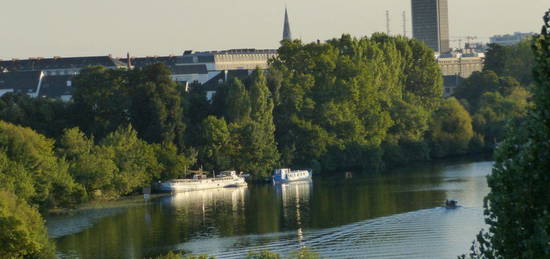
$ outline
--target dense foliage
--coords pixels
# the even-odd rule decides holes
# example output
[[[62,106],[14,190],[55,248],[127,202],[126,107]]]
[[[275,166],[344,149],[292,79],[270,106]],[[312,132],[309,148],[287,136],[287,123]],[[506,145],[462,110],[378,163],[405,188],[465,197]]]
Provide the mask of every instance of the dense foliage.
[[[274,114],[277,130],[276,135],[284,164],[318,168],[330,171],[341,169],[376,169],[382,166],[383,142],[394,146],[422,141],[432,112],[437,109],[441,101],[442,84],[440,72],[432,51],[419,42],[401,37],[391,37],[381,34],[376,34],[369,38],[356,39],[346,35],[323,44],[319,43],[303,44],[299,41],[285,43],[279,50],[279,57],[272,62],[271,80],[273,96],[278,96]]]
[[[85,69],[75,78],[73,101],[66,103],[41,98],[33,99],[23,95],[6,94],[0,98],[0,119],[32,128],[45,135],[58,140],[58,155],[65,158],[61,163],[91,199],[97,195],[112,197],[127,194],[146,182],[182,176],[189,165],[209,171],[231,169],[250,173],[259,179],[268,176],[275,166],[312,168],[316,171],[370,170],[438,157],[443,157],[493,149],[503,138],[505,125],[511,119],[519,123],[525,117],[530,93],[519,83],[526,80],[512,72],[513,68],[501,68],[502,64],[517,63],[530,64],[529,58],[520,59],[524,46],[501,48],[493,45],[488,54],[486,70],[468,78],[457,92],[457,99],[443,100],[441,73],[432,51],[419,41],[402,37],[390,37],[384,34],[375,34],[368,38],[353,38],[348,35],[322,43],[283,42],[277,57],[273,59],[267,72],[255,71],[245,78],[231,78],[216,89],[214,100],[207,100],[205,87],[193,86],[188,92],[171,80],[170,72],[162,63],[134,70],[93,67]]]
[[[499,45],[492,46],[487,56],[484,71],[480,72],[474,72],[470,78],[466,79],[456,91],[455,95],[465,107],[471,115],[474,136],[470,145],[470,152],[487,151],[494,150],[498,143],[504,139],[505,135],[506,126],[510,121],[517,125],[526,117],[527,111],[531,104],[529,100],[531,95],[529,86],[531,78],[530,74],[521,75],[507,72],[507,70],[498,67],[492,63],[512,64],[522,57],[524,63],[530,63],[529,58],[532,54],[522,56],[518,56],[521,51],[522,53],[526,43],[522,42],[517,46],[511,46],[503,47]],[[507,54],[490,54],[501,48],[507,49]],[[530,64],[525,66],[533,67]],[[498,57],[499,61],[495,61]]]
[[[149,144],[137,137],[137,132],[130,127],[121,127],[108,135],[97,144],[77,128],[67,129],[60,138],[55,149],[54,141],[43,136],[30,129],[0,121],[0,181],[6,190],[13,193],[30,203],[38,205],[42,209],[57,207],[71,207],[89,199],[102,198],[113,198],[129,194],[154,181],[175,178],[186,174],[186,170],[194,161],[178,152],[176,147],[172,143]]]
[[[485,212],[486,222],[489,226],[488,232],[481,232],[472,248],[471,257],[480,258],[550,258],[550,228],[550,191],[548,187],[550,180],[550,10],[546,14],[542,33],[534,38],[532,47],[536,63],[534,70],[535,85],[533,92],[534,107],[529,110],[526,121],[518,127],[511,127],[505,140],[498,149],[494,169],[488,180],[488,184],[492,190],[486,198]]]
[[[484,71],[493,71],[499,75],[512,77],[518,80],[520,83],[528,86],[533,83],[532,71],[535,63],[534,60],[534,56],[531,50],[531,39],[528,38],[517,44],[507,46],[496,44],[490,44],[486,55],[486,59],[484,65]]]
[[[442,157],[459,154],[464,154],[468,151],[469,143],[473,136],[472,122],[469,114],[466,110],[455,98],[450,98],[445,100],[441,106],[433,115],[430,127],[430,140],[431,138],[433,148],[432,153],[434,157]]]
[[[53,244],[49,241],[46,228],[42,218],[37,210],[28,205],[26,201],[6,191],[0,191],[0,245],[0,258],[53,258],[55,250]]]
[[[124,70],[110,70],[103,67],[93,67],[82,71],[75,79],[74,104],[73,110],[79,113],[77,124],[86,133],[100,139],[112,132],[122,125],[132,124],[138,133],[139,137],[151,143],[172,142],[182,149],[184,126],[182,117],[183,113],[181,99],[176,83],[171,79],[171,74],[167,67],[161,64],[156,64],[144,68],[130,71]]]

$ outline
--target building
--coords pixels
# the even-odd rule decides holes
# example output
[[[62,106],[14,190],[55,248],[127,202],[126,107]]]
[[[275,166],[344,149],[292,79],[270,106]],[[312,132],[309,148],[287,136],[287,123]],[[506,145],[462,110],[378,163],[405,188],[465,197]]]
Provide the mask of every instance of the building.
[[[533,33],[525,33],[515,32],[514,34],[498,35],[497,35],[490,37],[490,43],[493,44],[505,45],[506,46],[517,44],[526,38],[531,37],[535,34]]]
[[[465,49],[461,51],[463,53],[457,52],[449,53],[437,56],[437,60],[444,78],[444,95],[449,96],[453,94],[456,88],[463,79],[468,78],[475,72],[482,71],[484,64],[485,55],[471,50]]]
[[[258,50],[256,49],[235,49],[235,50],[200,52],[186,51],[178,60],[174,67],[174,76],[176,81],[186,81],[190,83],[197,82],[195,83],[203,84],[220,74],[233,70],[254,70],[257,68],[264,70],[268,68],[268,61],[277,56],[277,50],[273,49]]]
[[[21,93],[26,94],[32,97],[37,97],[39,92],[41,88],[42,82],[44,78],[44,73],[41,71],[24,71],[20,72],[6,72],[0,73],[0,97],[7,93]]]
[[[277,49],[231,49],[233,50],[195,52],[190,50],[186,51],[180,56],[175,55],[158,57],[131,57],[129,53],[126,58],[114,58],[110,56],[76,57],[63,58],[59,57],[47,58],[31,58],[23,60],[14,59],[7,61],[0,60],[0,73],[7,78],[13,78],[16,74],[6,74],[13,72],[35,72],[41,74],[40,83],[25,83],[24,90],[19,90],[11,83],[0,83],[0,95],[6,92],[16,92],[25,91],[35,97],[37,96],[70,100],[72,96],[73,77],[79,74],[81,69],[90,66],[103,66],[110,69],[127,68],[139,68],[158,63],[166,65],[172,71],[172,79],[182,85],[187,89],[189,85],[203,85],[208,91],[208,100],[214,96],[216,87],[226,82],[230,78],[235,77],[243,79],[256,69],[266,70],[269,65],[269,60],[277,56]],[[285,18],[283,32],[283,39],[292,40],[287,10],[285,8]],[[29,73],[18,74],[17,77],[32,76],[32,80],[36,80],[36,75]],[[5,79],[10,82],[16,79]]]
[[[449,76],[443,76],[443,81],[444,89],[443,96],[445,97],[453,96],[456,90],[464,80],[465,79],[457,75],[451,75]]]
[[[71,99],[72,85],[72,78],[79,73],[83,69],[90,66],[102,66],[112,69],[127,67],[127,65],[119,60],[108,56],[93,56],[91,57],[62,57],[44,58],[14,59],[5,61],[0,59],[0,67],[4,67],[8,72],[0,73],[4,83],[0,83],[0,96],[7,92],[26,93],[33,97],[45,97],[61,99],[67,101]],[[37,75],[40,75],[37,82]],[[15,85],[17,81],[19,85]]]
[[[127,65],[116,59],[109,56],[94,56],[90,57],[64,57],[42,58],[32,58],[20,60],[16,59],[5,61],[0,60],[0,67],[4,67],[9,71],[44,71],[46,76],[69,75],[77,75],[81,69],[90,66],[102,66],[113,69],[117,68],[126,67]]]
[[[424,42],[437,53],[446,53],[450,52],[449,26],[448,17],[448,0],[412,0],[412,14],[413,36],[416,39]]]
[[[458,53],[449,53],[444,55],[440,55],[437,59],[437,61],[440,66],[443,76],[454,75],[458,75],[461,77],[466,78],[470,77],[473,72],[480,71],[483,69],[484,59],[484,54],[480,53],[470,53],[466,54]]]

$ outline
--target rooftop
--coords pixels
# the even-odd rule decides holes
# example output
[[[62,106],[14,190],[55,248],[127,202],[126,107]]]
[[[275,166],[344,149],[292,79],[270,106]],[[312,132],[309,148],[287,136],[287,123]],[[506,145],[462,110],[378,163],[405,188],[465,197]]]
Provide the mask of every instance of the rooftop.
[[[108,67],[122,67],[126,65],[124,63],[110,56],[91,56],[89,57],[69,57],[37,58],[21,59],[23,60],[13,59],[8,61],[4,60],[0,60],[0,67],[4,67],[11,71],[30,71],[39,70],[83,68],[89,66],[93,66],[98,65]]]

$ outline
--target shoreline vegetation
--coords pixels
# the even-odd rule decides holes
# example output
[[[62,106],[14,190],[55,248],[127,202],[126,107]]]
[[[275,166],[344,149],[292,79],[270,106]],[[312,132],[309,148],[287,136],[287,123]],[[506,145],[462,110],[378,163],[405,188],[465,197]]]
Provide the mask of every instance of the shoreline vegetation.
[[[490,46],[485,70],[465,80],[454,98],[442,98],[442,76],[432,50],[416,40],[376,33],[370,37],[356,38],[346,35],[326,42],[305,44],[298,40],[283,42],[267,71],[256,70],[246,78],[231,78],[216,88],[216,95],[208,102],[205,88],[193,84],[188,91],[171,80],[169,70],[161,63],[133,70],[90,67],[81,71],[74,81],[73,100],[68,102],[8,93],[0,97],[0,181],[4,186],[9,199],[17,199],[23,207],[44,213],[53,208],[73,208],[88,201],[115,199],[139,192],[143,186],[156,182],[185,176],[190,168],[201,168],[206,171],[231,169],[250,173],[253,180],[267,178],[275,167],[311,168],[316,172],[372,172],[420,161],[491,151],[502,141],[507,123],[518,125],[523,121],[530,106],[532,80],[527,77],[515,78],[513,67],[532,67],[533,56],[515,55],[530,46],[528,42],[510,47]],[[30,221],[37,222],[34,216],[14,214],[3,204],[0,208],[0,220],[13,219],[10,226],[19,229]],[[46,245],[28,250],[0,250],[0,255],[17,257],[36,256],[47,250]],[[36,239],[30,232],[22,230],[21,235],[6,237],[10,244],[25,239],[42,244],[47,238]]]

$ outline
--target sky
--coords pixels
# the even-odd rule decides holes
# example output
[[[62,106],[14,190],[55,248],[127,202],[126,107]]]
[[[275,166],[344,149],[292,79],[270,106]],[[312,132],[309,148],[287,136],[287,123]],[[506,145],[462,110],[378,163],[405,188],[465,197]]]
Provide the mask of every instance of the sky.
[[[380,31],[386,31],[386,10],[390,11],[391,34],[403,34],[402,11],[407,13],[407,32],[411,37],[410,0],[0,0],[0,59],[63,56],[87,56],[111,54],[119,58],[130,52],[132,56],[179,55],[185,50],[217,50],[237,48],[277,48],[282,37],[284,9],[287,5],[293,37],[307,42],[338,37],[345,33],[360,37]],[[542,24],[541,18],[550,7],[550,0],[449,0],[450,32],[451,38],[474,36],[486,42],[491,35],[518,32],[539,32]],[[455,47],[459,42],[452,42],[450,46]]]

